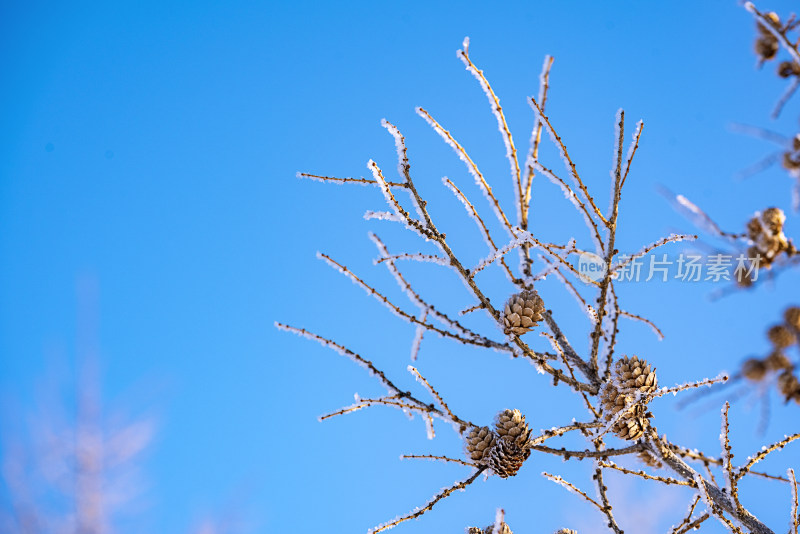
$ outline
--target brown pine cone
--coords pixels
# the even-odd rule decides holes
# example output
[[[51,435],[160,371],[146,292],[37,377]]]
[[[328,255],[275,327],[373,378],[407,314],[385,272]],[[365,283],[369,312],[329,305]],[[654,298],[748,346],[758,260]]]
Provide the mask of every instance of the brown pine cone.
[[[779,77],[784,78],[788,78],[792,76],[797,76],[800,72],[800,65],[799,65],[793,61],[784,61],[779,64],[777,71]]]
[[[780,253],[794,254],[794,245],[788,240],[783,232],[783,225],[786,218],[784,212],[778,208],[772,207],[767,209],[762,213],[757,213],[747,222],[747,236],[752,241],[752,245],[748,250],[748,258],[762,257],[760,265],[768,268]]]
[[[767,334],[768,338],[776,349],[781,349],[786,348],[795,343],[796,339],[795,333],[791,329],[784,325],[775,325],[768,329]]]
[[[778,382],[777,382],[779,390],[786,400],[787,402],[800,394],[800,380],[789,370],[782,373],[778,378]]]
[[[786,218],[785,214],[781,209],[774,207],[769,207],[761,215],[761,219],[767,228],[772,234],[776,234],[782,231]]]
[[[785,354],[781,350],[776,350],[769,355],[765,361],[765,365],[769,371],[778,371],[791,369],[793,366],[791,362]]]
[[[531,452],[529,448],[519,446],[513,438],[507,436],[496,440],[495,445],[491,450],[488,460],[488,464],[492,471],[502,478],[506,478],[516,475],[519,470],[526,459],[530,456]]]
[[[764,232],[764,228],[759,217],[756,216],[749,219],[746,226],[747,232],[747,236],[751,241],[756,242],[758,241]]]
[[[794,171],[800,169],[800,155],[793,152],[784,152],[782,160],[782,165],[786,170],[790,171]]]
[[[644,359],[640,359],[635,355],[630,358],[626,356],[616,362],[615,375],[617,381],[621,392],[625,394],[632,394],[638,391],[642,393],[653,393],[657,388],[657,380],[655,371]]]
[[[513,410],[507,409],[497,415],[495,427],[495,432],[499,438],[506,438],[514,441],[520,447],[526,447],[531,431],[525,421],[525,415],[524,417],[518,409]]]
[[[608,383],[602,392],[602,401],[605,421],[611,421],[621,411],[625,410],[625,414],[621,416],[613,426],[612,429],[621,439],[634,440],[642,436],[650,427],[649,420],[652,416],[641,403],[632,405],[635,397],[622,394],[612,383]]]
[[[621,439],[630,440],[636,440],[643,436],[650,428],[650,420],[652,416],[651,412],[646,412],[646,408],[641,405],[637,405],[629,409],[627,413],[615,424],[613,430]]]
[[[487,465],[489,455],[491,450],[495,446],[496,436],[489,427],[472,427],[465,437],[465,450],[468,458],[480,465]]]
[[[800,307],[795,306],[791,306],[785,310],[784,315],[785,324],[796,331],[800,331]]]
[[[504,326],[504,332],[507,334],[515,334],[519,336],[528,332],[536,326],[543,318],[544,304],[541,298],[535,290],[525,290],[518,294],[511,297],[506,303],[503,316]]]
[[[754,358],[746,360],[742,366],[742,375],[749,380],[756,382],[760,381],[764,378],[768,371],[767,365],[764,361]]]
[[[755,51],[758,57],[762,60],[771,60],[776,56],[779,49],[779,45],[777,39],[770,34],[764,34],[755,41]]]
[[[612,421],[622,410],[624,413],[613,426],[612,430],[622,439],[633,440],[640,438],[650,427],[650,419],[653,415],[646,411],[647,397],[640,398],[639,402],[634,405],[637,395],[642,396],[655,392],[657,388],[657,378],[655,372],[646,361],[635,356],[630,358],[626,356],[617,361],[611,381],[606,384],[601,393],[601,400],[605,421]]]

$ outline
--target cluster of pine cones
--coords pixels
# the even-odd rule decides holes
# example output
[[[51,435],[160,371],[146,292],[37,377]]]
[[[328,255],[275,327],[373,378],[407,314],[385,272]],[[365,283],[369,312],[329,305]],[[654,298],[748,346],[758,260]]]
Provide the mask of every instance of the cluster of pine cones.
[[[747,237],[751,240],[752,244],[748,251],[748,258],[754,258],[760,255],[763,266],[769,267],[782,252],[788,255],[796,254],[796,250],[791,240],[787,239],[783,231],[783,226],[787,217],[780,208],[771,207],[756,215],[747,222]]]
[[[647,395],[655,392],[658,386],[655,370],[646,361],[635,356],[629,357],[625,356],[616,362],[611,379],[606,384],[601,392],[601,400],[604,418],[608,422],[617,417],[620,412],[625,412],[617,420],[612,429],[615,434],[622,439],[629,440],[636,440],[643,436],[650,428],[651,413],[647,411]]]
[[[473,427],[465,437],[465,446],[467,457],[477,465],[489,467],[492,472],[503,478],[516,475],[523,463],[530,455],[530,437],[531,431],[519,410],[512,410],[506,409],[498,414],[493,430],[489,427]]]
[[[775,59],[780,47],[778,40],[766,26],[759,22],[757,24],[757,36],[754,44],[754,48],[760,62],[763,62]],[[780,78],[788,78],[794,76],[800,76],[800,65],[793,61],[783,61],[778,64],[777,73]],[[781,23],[779,16],[774,12],[768,12],[765,17],[772,26],[779,31],[791,29],[794,25],[790,27],[784,28]]]
[[[771,373],[779,373],[777,381],[778,389],[787,402],[793,400],[800,405],[800,381],[795,373],[796,367],[783,351],[793,345],[800,343],[800,307],[793,306],[786,309],[784,313],[784,322],[770,327],[767,332],[767,336],[773,346],[773,350],[765,359],[752,358],[745,361],[742,367],[742,375],[749,380],[756,382],[763,380]]]
[[[528,332],[536,326],[543,318],[543,314],[545,310],[543,301],[535,290],[525,290],[518,294],[512,296],[507,302],[505,306],[503,315],[504,329],[504,333],[508,335],[513,334],[520,336]]]

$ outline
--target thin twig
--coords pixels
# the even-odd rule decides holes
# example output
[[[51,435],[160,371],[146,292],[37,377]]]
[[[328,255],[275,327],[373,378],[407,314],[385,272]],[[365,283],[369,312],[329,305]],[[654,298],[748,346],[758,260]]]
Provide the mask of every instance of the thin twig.
[[[363,178],[341,178],[317,175],[301,172],[297,174],[297,178],[304,178],[319,181],[344,184],[345,183],[355,183],[365,185],[369,185],[382,186],[377,180],[371,180]],[[407,186],[403,183],[391,182],[387,181],[386,184],[391,187],[398,187],[403,188]]]
[[[565,487],[571,491],[579,495],[602,511],[604,510],[602,506],[590,497],[584,492],[571,483],[567,481],[560,476],[551,474],[546,472],[542,472],[542,475],[552,481]]]
[[[787,472],[790,482],[792,498],[791,521],[792,527],[794,531],[794,534],[798,534],[798,523],[800,522],[800,518],[798,515],[799,500],[798,499],[798,486],[794,470],[790,468]]]
[[[436,390],[419,372],[415,367],[409,365],[408,369],[423,386],[434,396],[446,413],[450,416],[453,421],[457,421],[458,419],[452,412],[441,396]]]
[[[663,477],[655,475],[652,475],[642,470],[634,470],[628,469],[611,462],[602,462],[602,461],[597,464],[604,468],[614,469],[626,474],[634,475],[648,480],[652,480],[662,482],[668,485],[676,485],[695,486],[691,482],[678,480],[670,477]]]
[[[581,451],[567,450],[563,448],[559,449],[552,448],[541,445],[536,445],[531,448],[534,450],[564,457],[565,459],[576,458],[599,458],[604,459],[611,456],[616,456],[633,454],[644,450],[644,444],[638,443],[622,449],[609,449],[598,451],[585,450]]]
[[[418,106],[417,113],[431,125],[434,129],[456,152],[459,157],[467,166],[469,171],[473,176],[481,189],[490,201],[497,217],[503,224],[512,237],[516,237],[513,227],[492,191],[492,189],[486,181],[483,175],[464,149],[453,137],[448,130],[444,129],[427,111]]]
[[[391,528],[405,521],[419,517],[434,507],[438,502],[447,497],[454,492],[458,490],[462,490],[475,481],[483,471],[488,468],[484,466],[477,469],[470,477],[451,486],[445,489],[436,495],[423,507],[417,509],[413,512],[387,523],[378,526],[370,530],[368,534],[374,534]]]
[[[700,496],[696,496],[690,505],[688,512],[686,516],[681,523],[674,527],[671,534],[678,534],[678,532],[686,532],[681,530],[683,526],[692,523],[692,516],[697,505],[701,499]]]
[[[473,467],[478,467],[474,464],[458,459],[448,457],[444,456],[428,455],[402,455],[400,459],[424,459],[440,461],[456,463],[466,466]]]
[[[593,197],[589,194],[588,190],[578,174],[575,166],[567,151],[566,147],[560,137],[555,131],[548,117],[542,108],[532,96],[529,100],[533,105],[543,123],[559,148],[564,159],[573,178],[584,195],[585,199],[589,203],[597,217],[605,224],[608,222],[595,203]]]

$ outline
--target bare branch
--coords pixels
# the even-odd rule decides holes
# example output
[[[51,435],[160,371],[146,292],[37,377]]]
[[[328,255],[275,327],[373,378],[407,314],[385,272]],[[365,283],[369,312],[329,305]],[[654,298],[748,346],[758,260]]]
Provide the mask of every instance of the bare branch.
[[[514,182],[519,219],[520,225],[523,217],[523,197],[521,175],[520,167],[514,142],[498,98],[482,71],[477,68],[470,59],[468,52],[468,46],[463,49],[458,51],[458,55],[464,64],[467,70],[478,80],[492,107],[492,112],[495,116],[506,148],[506,156],[509,161],[511,168],[512,179]]]
[[[546,472],[542,472],[542,475],[548,479],[566,488],[570,491],[582,497],[587,501],[597,507],[600,511],[604,511],[604,509],[601,505],[591,498],[584,492],[575,486],[571,483],[565,480],[560,476],[551,474]]]
[[[443,490],[438,494],[424,506],[411,513],[384,524],[378,526],[370,530],[368,534],[374,534],[391,528],[405,521],[417,518],[433,508],[438,502],[447,497],[457,490],[462,490],[475,481],[481,473],[487,469],[486,467],[480,467],[470,477]]]
[[[400,459],[423,459],[439,461],[455,463],[470,467],[479,467],[474,464],[458,459],[450,458],[445,456],[427,455],[402,455]]]
[[[430,124],[433,128],[445,141],[449,145],[454,149],[461,160],[466,164],[469,171],[475,179],[477,184],[489,200],[497,217],[503,224],[512,237],[516,237],[513,227],[501,207],[491,188],[488,184],[476,165],[472,160],[464,149],[452,136],[449,131],[445,130],[427,111],[418,106],[417,113]]]

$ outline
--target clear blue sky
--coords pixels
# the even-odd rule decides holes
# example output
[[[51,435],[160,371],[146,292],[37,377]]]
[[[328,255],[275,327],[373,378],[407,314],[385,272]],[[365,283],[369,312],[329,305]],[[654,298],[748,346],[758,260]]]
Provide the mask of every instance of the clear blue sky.
[[[632,251],[674,230],[693,230],[656,192],[659,183],[694,200],[736,232],[752,212],[774,204],[789,210],[789,180],[777,168],[742,183],[732,176],[770,151],[770,144],[727,131],[731,121],[762,125],[792,134],[800,107],[797,97],[774,125],[768,115],[784,86],[768,67],[759,73],[752,53],[753,21],[737,2],[509,2],[499,6],[418,2],[290,3],[229,2],[19,3],[0,7],[0,381],[4,421],[15,428],[33,409],[45,377],[54,373],[70,383],[81,351],[81,287],[97,287],[95,338],[102,367],[104,400],[134,416],[144,412],[158,421],[158,433],[143,464],[145,484],[134,511],[120,521],[120,532],[185,532],[205,515],[240,515],[248,532],[360,532],[424,503],[438,489],[465,475],[459,467],[397,460],[402,453],[459,454],[460,446],[451,429],[439,424],[437,439],[427,441],[422,423],[380,407],[319,424],[315,417],[382,390],[363,370],[328,350],[274,329],[277,319],[331,336],[372,358],[396,380],[415,388],[406,368],[413,331],[314,256],[318,250],[330,253],[403,302],[390,277],[371,263],[376,254],[366,232],[375,230],[397,251],[420,246],[386,222],[363,220],[363,211],[383,209],[379,190],[297,181],[296,171],[343,176],[367,176],[366,161],[372,157],[392,176],[395,166],[393,142],[379,124],[385,116],[405,132],[417,182],[457,245],[475,262],[486,253],[478,235],[439,180],[447,174],[486,210],[462,164],[413,111],[419,104],[432,112],[466,146],[506,202],[512,199],[501,140],[481,89],[454,55],[466,34],[472,38],[471,54],[498,91],[519,146],[526,147],[533,116],[525,97],[534,94],[544,54],[555,56],[549,114],[602,205],[606,205],[615,111],[624,107],[630,123],[643,118],[646,127],[622,205],[620,248]],[[794,273],[761,290],[710,303],[711,284],[638,284],[622,290],[623,306],[652,318],[668,336],[662,343],[637,323],[623,323],[620,351],[653,360],[663,384],[711,376],[769,348],[762,333],[788,303],[798,303],[798,276]],[[499,409],[518,406],[537,430],[584,416],[576,399],[554,388],[529,365],[429,338],[416,365],[468,419],[488,423]],[[543,470],[557,472],[588,489],[588,466],[534,456],[515,479],[481,481],[416,522],[397,527],[404,532],[459,532],[464,526],[489,523],[500,505],[517,532],[544,532],[569,525],[590,533],[603,519],[586,504],[538,475]],[[675,441],[718,452],[719,407],[693,419],[665,398],[656,405],[657,427]],[[586,239],[579,220],[552,184],[536,180],[532,229],[551,240]],[[663,529],[680,521],[690,497],[678,489],[670,501],[652,488],[608,476],[623,500],[645,499]],[[788,521],[788,488],[755,481],[744,490],[754,512],[781,530]],[[457,283],[429,264],[408,269],[450,311],[472,304]],[[588,322],[561,288],[551,282],[540,289],[576,344],[586,346]],[[758,409],[736,404],[735,450],[742,459],[761,446],[755,431]],[[782,408],[773,398],[773,420],[765,441],[796,430],[797,407]],[[800,451],[794,446],[767,465],[800,467]],[[789,216],[786,233],[799,236],[797,216]],[[760,5],[787,14],[791,1]],[[508,288],[497,283],[495,298],[502,301]],[[549,149],[549,167],[561,164]]]

